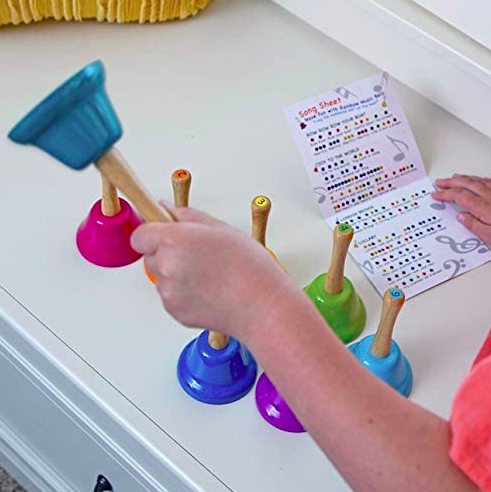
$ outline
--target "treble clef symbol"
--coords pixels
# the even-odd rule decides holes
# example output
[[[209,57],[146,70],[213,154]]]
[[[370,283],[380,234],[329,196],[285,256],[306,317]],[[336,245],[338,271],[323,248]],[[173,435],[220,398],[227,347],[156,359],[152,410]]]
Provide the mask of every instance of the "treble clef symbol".
[[[442,244],[446,244],[449,245],[450,249],[455,252],[461,254],[469,253],[473,251],[478,250],[477,252],[481,254],[489,251],[489,247],[478,238],[476,237],[471,237],[467,239],[460,243],[456,241],[450,236],[438,236],[434,239]]]

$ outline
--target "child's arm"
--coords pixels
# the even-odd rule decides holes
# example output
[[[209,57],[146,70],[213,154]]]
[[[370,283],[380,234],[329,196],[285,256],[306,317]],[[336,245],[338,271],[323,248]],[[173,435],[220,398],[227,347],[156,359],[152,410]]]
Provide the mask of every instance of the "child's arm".
[[[463,207],[469,212],[463,212],[458,214],[458,219],[464,226],[477,235],[490,246],[491,244],[491,179],[455,174],[451,178],[445,179],[437,179],[436,184],[441,190],[432,193],[433,198],[440,201],[450,202],[454,202]]]
[[[157,288],[168,311],[185,325],[222,331],[241,339],[250,349],[315,440],[354,490],[358,492],[474,492],[479,489],[449,460],[450,428],[447,422],[402,397],[362,367],[328,328],[311,301],[280,268],[263,247],[236,229],[191,209],[174,209],[173,213],[180,222],[172,224],[145,224],[132,235],[132,247],[146,255],[147,266],[158,277]]]
[[[463,492],[479,490],[449,458],[451,436],[449,423],[401,396],[366,370],[346,349],[331,331],[325,329],[325,325],[302,292],[298,291],[278,301],[260,327],[252,328],[246,339],[249,347],[301,421],[350,486],[357,492]]]

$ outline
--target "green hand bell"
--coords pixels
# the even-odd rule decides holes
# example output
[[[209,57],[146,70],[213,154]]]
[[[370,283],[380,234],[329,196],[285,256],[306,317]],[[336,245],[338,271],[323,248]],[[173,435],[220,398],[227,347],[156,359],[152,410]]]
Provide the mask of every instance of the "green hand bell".
[[[360,335],[364,328],[366,321],[366,313],[364,305],[361,299],[355,291],[352,283],[344,275],[344,265],[349,246],[354,234],[352,227],[346,224],[339,224],[335,229],[333,235],[333,246],[331,262],[327,274],[322,274],[315,278],[311,284],[305,288],[305,292],[312,300],[327,323],[344,343],[349,343]]]

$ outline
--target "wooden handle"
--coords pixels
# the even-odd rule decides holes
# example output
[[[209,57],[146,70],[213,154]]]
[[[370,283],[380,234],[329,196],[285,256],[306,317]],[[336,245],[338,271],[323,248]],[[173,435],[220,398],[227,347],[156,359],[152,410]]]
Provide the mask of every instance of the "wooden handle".
[[[171,178],[174,196],[174,203],[176,207],[188,207],[189,201],[189,195],[192,178],[191,172],[183,169],[178,170],[174,171]]]
[[[173,222],[174,218],[155,200],[136,176],[119,152],[113,147],[94,164],[104,177],[108,179],[115,186],[128,196],[131,201],[142,216],[149,222]]]
[[[191,173],[188,170],[180,169],[173,172],[171,178],[174,196],[174,203],[176,207],[188,207],[190,190],[192,179]],[[209,331],[208,340],[209,345],[216,350],[220,350],[227,347],[229,339],[228,335],[213,331]]]
[[[95,163],[101,174],[127,195],[141,215],[149,222],[175,222],[174,217],[158,203],[146,189],[133,172],[120,153],[113,147]],[[210,331],[209,336],[210,345],[218,350],[227,346],[228,342],[228,336],[216,332]]]
[[[268,219],[271,208],[271,202],[267,196],[255,196],[251,203],[252,223],[252,238],[258,241],[264,246],[266,246],[266,231]]]
[[[379,325],[371,346],[371,352],[375,357],[384,358],[390,353],[391,347],[392,334],[397,317],[405,301],[405,296],[402,290],[394,288],[387,290],[384,295],[382,312]]]
[[[333,246],[330,266],[325,279],[324,286],[325,289],[328,294],[338,294],[343,291],[344,285],[344,269],[347,252],[354,234],[352,227],[346,224],[338,224],[334,230],[333,235]]]
[[[115,216],[120,212],[121,208],[120,202],[116,188],[108,178],[102,175],[102,201],[101,205],[102,213],[106,216]]]
[[[209,345],[215,349],[216,350],[220,350],[226,347],[227,347],[229,339],[228,335],[213,331],[209,331],[208,340]]]

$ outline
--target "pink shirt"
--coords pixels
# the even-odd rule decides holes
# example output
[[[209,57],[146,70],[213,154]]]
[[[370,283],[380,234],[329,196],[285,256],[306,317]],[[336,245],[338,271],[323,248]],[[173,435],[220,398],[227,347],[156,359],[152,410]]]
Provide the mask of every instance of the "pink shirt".
[[[452,431],[452,442],[450,452],[450,457],[465,474],[485,492],[491,492],[491,331],[474,362],[471,372],[463,381],[454,400],[450,422]]]

